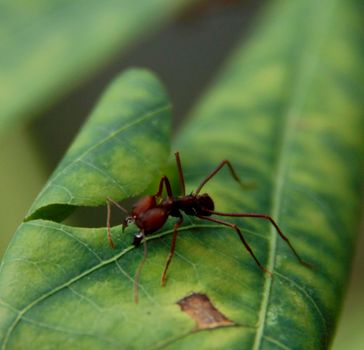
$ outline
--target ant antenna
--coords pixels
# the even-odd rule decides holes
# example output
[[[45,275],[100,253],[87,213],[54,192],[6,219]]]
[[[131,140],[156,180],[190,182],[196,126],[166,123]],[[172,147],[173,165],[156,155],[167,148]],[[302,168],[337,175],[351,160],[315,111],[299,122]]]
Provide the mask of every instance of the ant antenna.
[[[123,207],[118,203],[111,198],[109,197],[107,197],[107,202],[109,202],[116,206],[117,207],[122,211],[127,214],[129,214],[129,212]]]
[[[180,188],[182,196],[185,196],[185,184],[183,172],[180,158],[179,153],[180,152],[176,152],[175,155],[177,167],[179,179],[180,184]]]
[[[121,210],[127,214],[128,214],[128,211],[115,201],[109,197],[108,196],[106,200],[107,206],[107,237],[111,248],[115,248],[115,245],[112,239],[111,232],[111,222],[110,224],[111,216],[111,204],[113,204]]]

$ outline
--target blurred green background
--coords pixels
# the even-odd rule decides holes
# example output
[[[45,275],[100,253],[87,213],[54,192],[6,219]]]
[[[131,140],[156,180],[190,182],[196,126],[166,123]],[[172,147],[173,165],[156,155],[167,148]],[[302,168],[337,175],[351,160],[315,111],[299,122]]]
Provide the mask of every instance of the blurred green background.
[[[225,0],[203,1],[176,1],[172,6],[170,1],[140,1],[140,6],[133,6],[130,1],[105,1],[101,7],[94,1],[62,1],[46,2],[37,0],[28,2],[18,1],[2,1],[0,6],[0,188],[2,200],[0,204],[0,255],[2,256],[10,239],[37,194],[82,124],[106,85],[117,73],[130,66],[139,66],[151,68],[166,85],[174,104],[175,132],[196,101],[208,86],[231,51],[247,37],[254,26],[258,14],[268,5],[268,1],[243,1]],[[361,330],[364,323],[364,282],[361,275],[364,265],[364,237],[360,234],[348,295],[344,307],[333,349],[364,349],[364,335]],[[92,221],[79,216],[80,224],[102,226],[104,221]],[[39,74],[39,65],[44,66],[44,74]]]

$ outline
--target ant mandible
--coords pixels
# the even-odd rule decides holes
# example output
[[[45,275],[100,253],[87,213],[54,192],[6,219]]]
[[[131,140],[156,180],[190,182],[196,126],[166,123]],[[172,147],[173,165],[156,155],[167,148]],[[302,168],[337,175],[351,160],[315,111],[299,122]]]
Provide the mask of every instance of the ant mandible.
[[[228,167],[231,175],[240,185],[244,186],[231,164],[228,160],[224,160],[203,180],[195,191],[186,196],[185,187],[185,183],[179,154],[177,151],[175,155],[181,191],[181,195],[176,197],[173,194],[170,182],[167,176],[163,176],[160,181],[158,192],[154,195],[148,195],[141,198],[133,207],[130,216],[127,210],[110,198],[108,198],[107,203],[108,214],[107,218],[108,240],[111,247],[114,247],[110,230],[110,221],[111,203],[115,205],[129,215],[123,222],[123,229],[133,222],[141,230],[134,235],[133,245],[138,247],[145,237],[161,229],[170,215],[179,219],[174,225],[174,231],[171,244],[170,251],[165,264],[161,279],[161,286],[165,285],[167,271],[173,257],[175,250],[178,228],[183,224],[183,217],[182,212],[187,215],[196,217],[200,219],[224,225],[234,230],[238,235],[242,243],[261,270],[271,275],[271,274],[260,262],[245,239],[239,227],[235,224],[212,217],[212,215],[227,217],[244,217],[264,219],[270,222],[275,228],[281,238],[285,241],[301,264],[307,266],[311,266],[303,261],[287,238],[272,217],[266,214],[252,213],[226,213],[215,211],[214,203],[211,197],[206,193],[200,194],[202,189],[208,181],[212,179],[224,166]],[[136,281],[146,256],[146,244],[145,249],[144,259],[140,265],[136,274]],[[168,196],[164,199],[162,196],[164,185]]]

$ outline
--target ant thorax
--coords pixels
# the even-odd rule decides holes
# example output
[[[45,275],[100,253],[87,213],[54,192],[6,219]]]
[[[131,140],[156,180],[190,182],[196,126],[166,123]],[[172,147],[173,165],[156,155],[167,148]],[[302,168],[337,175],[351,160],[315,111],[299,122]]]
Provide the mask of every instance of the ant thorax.
[[[176,202],[176,207],[184,212],[185,214],[193,216],[209,216],[212,214],[209,212],[214,210],[214,203],[210,196],[207,194],[198,195],[192,194],[187,196],[179,198]]]

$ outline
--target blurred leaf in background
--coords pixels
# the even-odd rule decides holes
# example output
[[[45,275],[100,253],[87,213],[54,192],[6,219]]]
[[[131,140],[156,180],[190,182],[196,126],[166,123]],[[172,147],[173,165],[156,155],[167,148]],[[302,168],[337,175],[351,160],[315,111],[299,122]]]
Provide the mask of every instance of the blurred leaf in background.
[[[106,0],[101,2],[96,0],[69,0],[46,1],[42,0],[16,1],[4,0],[0,6],[0,83],[0,129],[9,123],[22,117],[26,118],[38,113],[88,78],[98,68],[113,57],[118,51],[136,43],[143,35],[162,26],[173,15],[192,0],[141,0],[137,1],[119,0]]]
[[[10,133],[1,132],[0,143],[0,162],[1,166],[0,177],[0,191],[2,199],[0,203],[0,256],[2,257],[10,239],[19,223],[23,220],[27,210],[46,180],[46,173],[42,158],[37,151],[38,149],[34,143],[34,141],[24,128],[18,127],[13,129]]]

